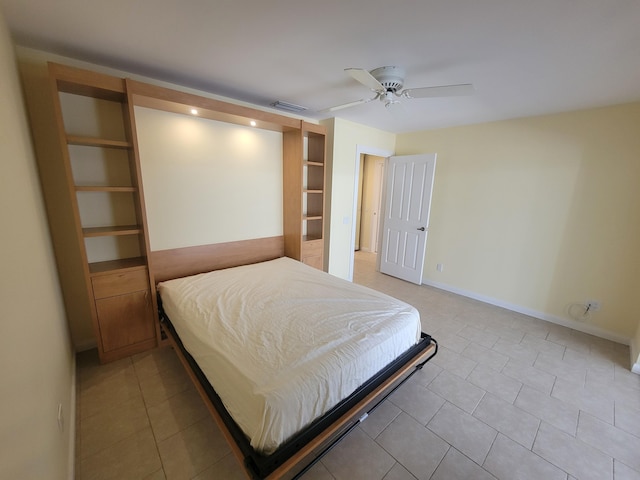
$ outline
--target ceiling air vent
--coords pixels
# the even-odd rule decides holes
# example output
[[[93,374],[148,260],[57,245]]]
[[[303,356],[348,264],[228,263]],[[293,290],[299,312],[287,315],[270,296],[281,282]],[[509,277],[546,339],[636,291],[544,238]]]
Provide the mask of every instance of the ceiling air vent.
[[[276,101],[270,105],[278,109],[283,110],[290,112],[296,113],[300,113],[308,109],[306,107],[282,101]]]

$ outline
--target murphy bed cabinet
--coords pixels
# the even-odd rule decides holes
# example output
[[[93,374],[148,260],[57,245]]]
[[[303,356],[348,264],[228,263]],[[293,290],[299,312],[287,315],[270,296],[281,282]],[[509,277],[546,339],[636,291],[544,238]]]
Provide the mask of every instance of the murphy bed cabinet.
[[[95,336],[101,362],[108,362],[146,350],[162,343],[159,322],[153,270],[148,262],[151,255],[136,132],[134,106],[188,115],[195,107],[199,117],[280,132],[283,137],[283,230],[285,255],[322,269],[324,244],[325,127],[288,117],[150,84],[57,64],[49,63],[48,69],[21,65],[41,182],[64,300],[75,347],[84,348],[88,337]],[[93,332],[86,321],[92,319]]]
[[[81,279],[72,298],[65,298],[69,317],[75,312],[90,312],[100,359],[104,363],[155,347],[158,341],[155,300],[147,262],[149,247],[132,103],[123,79],[56,64],[49,64],[49,78],[52,97],[51,107],[57,132],[59,155],[38,156],[55,248],[64,289],[65,277],[76,277],[68,283]],[[85,308],[69,307],[69,303],[87,303]]]
[[[326,136],[324,127],[302,121],[300,129],[283,133],[284,179],[284,226],[285,254],[321,270],[323,269],[324,233],[325,153]]]

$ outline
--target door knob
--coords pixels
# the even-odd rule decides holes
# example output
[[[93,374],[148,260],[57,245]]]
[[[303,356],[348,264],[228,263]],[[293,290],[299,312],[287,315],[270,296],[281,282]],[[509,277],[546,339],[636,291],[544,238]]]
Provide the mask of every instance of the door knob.
[[[425,227],[421,227],[417,228],[417,230],[424,231],[425,231]]]

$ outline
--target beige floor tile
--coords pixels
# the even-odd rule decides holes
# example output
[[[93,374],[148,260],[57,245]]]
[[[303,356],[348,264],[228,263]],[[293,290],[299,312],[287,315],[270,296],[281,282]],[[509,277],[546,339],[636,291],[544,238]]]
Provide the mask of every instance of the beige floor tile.
[[[160,469],[155,472],[143,478],[143,480],[166,480],[166,478],[162,469]]]
[[[407,382],[391,395],[388,400],[414,418],[420,423],[424,425],[430,420],[445,402],[443,398],[430,391],[426,388],[414,383]]]
[[[188,389],[193,388],[193,384],[186,372],[181,366],[175,368],[171,368],[160,373],[151,375],[140,380],[140,387],[146,405],[149,407],[156,405],[173,396]]]
[[[501,399],[490,394],[485,395],[472,415],[528,449],[531,449],[541,421],[536,417]]]
[[[135,372],[131,363],[116,370],[110,370],[110,374],[101,374],[99,379],[93,379],[81,382],[79,394],[80,400],[80,415],[81,419],[100,413],[106,407],[112,407],[131,399],[141,395],[140,387]]]
[[[614,480],[640,480],[640,472],[633,469],[614,459]]]
[[[337,480],[347,479],[362,478],[373,480],[382,480],[392,467],[396,461],[359,428],[356,428],[347,436],[322,459],[322,463]]]
[[[401,409],[388,400],[384,400],[360,425],[360,428],[372,438],[374,439],[401,413]]]
[[[587,370],[586,366],[572,363],[564,360],[560,358],[551,356],[541,353],[536,360],[534,364],[534,367],[556,376],[557,377],[567,379],[576,383],[580,383],[584,384]]]
[[[467,339],[472,343],[477,344],[489,349],[499,340],[499,336],[495,334],[481,329],[476,327],[471,326],[467,326],[458,333],[458,335]]]
[[[477,364],[477,362],[445,347],[440,346],[438,352],[431,362],[436,365],[464,379],[471,373]]]
[[[128,437],[113,445],[83,459],[80,463],[80,480],[105,480],[109,479],[120,480],[137,480],[155,473],[162,467],[153,435],[149,427]]]
[[[575,435],[578,419],[578,408],[567,404],[557,399],[542,393],[525,385],[522,389],[514,403],[515,406],[525,411],[571,435]]]
[[[581,413],[577,433],[577,438],[606,454],[611,456],[628,466],[640,472],[640,438],[630,434],[618,428],[608,424],[586,413]]]
[[[566,347],[546,340],[532,333],[527,333],[520,342],[522,345],[531,347],[540,353],[542,353],[548,356],[555,357],[561,359],[564,355]]]
[[[180,368],[181,364],[177,356],[171,347],[162,347],[138,354],[132,358],[132,361],[137,374],[140,379],[149,377],[149,376],[160,373],[169,369]]]
[[[184,391],[177,394],[159,403],[148,408],[148,413],[152,428],[157,441],[161,441],[207,417],[209,413],[203,401],[195,388],[189,388]]]
[[[131,358],[126,358],[104,364],[100,363],[97,349],[86,350],[88,351],[79,352],[76,357],[77,361],[77,375],[80,386],[82,388],[101,383],[114,375],[118,375],[122,371],[130,367],[132,363]]]
[[[472,460],[479,464],[483,463],[490,448],[498,432],[479,420],[450,403],[446,403],[427,425],[429,429]]]
[[[415,480],[417,479],[400,464],[396,463],[383,479],[386,480]]]
[[[636,410],[622,403],[615,404],[615,426],[635,436],[640,437],[640,410]]]
[[[445,371],[444,371],[429,384],[428,389],[455,405],[469,413],[472,413],[482,398],[485,394],[484,390],[457,376]]]
[[[551,395],[552,397],[557,398],[570,405],[572,405],[610,424],[614,424],[614,401],[606,394],[590,388],[582,386],[582,384],[567,380],[564,378],[558,378],[555,383]]]
[[[474,370],[467,378],[468,381],[482,389],[495,395],[510,403],[514,402],[523,385],[522,383],[512,378],[502,374],[490,368],[483,365],[478,365]]]
[[[499,433],[483,465],[484,468],[501,480],[566,480],[567,474],[563,471],[522,446]]]
[[[550,394],[554,385],[556,380],[556,376],[548,373],[526,364],[513,359],[510,359],[501,372],[506,375],[517,380],[530,387],[540,391],[543,393]]]
[[[563,432],[543,422],[540,427],[532,451],[572,475],[582,480],[613,480],[613,459],[598,450]]]
[[[412,475],[421,480],[429,479],[445,455],[449,448],[448,444],[428,429],[409,416],[403,413],[396,418],[377,438],[376,442],[380,445],[405,467]]]
[[[149,421],[142,397],[140,395],[115,405],[105,405],[100,412],[88,417],[82,418],[80,422],[80,458],[84,458],[116,443],[149,426]]]
[[[463,356],[471,359],[481,364],[499,371],[506,365],[509,360],[508,356],[497,352],[486,347],[472,342],[472,343],[463,350],[461,354]]]
[[[433,357],[430,361],[424,365],[422,369],[416,371],[409,381],[409,382],[413,382],[425,387],[434,379],[438,376],[443,369],[441,367],[434,363],[435,357]]]
[[[310,470],[305,473],[301,478],[303,480],[335,480],[335,478],[328,470],[320,460],[319,462],[312,466]]]
[[[431,478],[431,480],[495,480],[495,477],[454,448],[450,448],[446,455]]]
[[[190,479],[205,470],[230,453],[230,449],[223,436],[211,418],[208,417],[176,434],[158,443],[158,447],[167,480]]]
[[[230,453],[193,478],[193,480],[246,480],[247,477],[242,468],[238,463],[234,455]]]
[[[532,366],[538,357],[539,352],[530,346],[522,345],[519,341],[515,342],[501,338],[492,348],[493,350],[508,356],[513,359],[518,361],[518,362]]]

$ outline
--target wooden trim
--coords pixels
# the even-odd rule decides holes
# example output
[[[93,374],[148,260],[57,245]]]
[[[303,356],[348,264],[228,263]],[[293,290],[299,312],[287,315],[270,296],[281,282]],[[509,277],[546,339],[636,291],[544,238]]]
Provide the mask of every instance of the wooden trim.
[[[203,118],[241,125],[250,126],[249,121],[254,120],[257,128],[283,132],[292,129],[299,128],[300,120],[285,116],[256,109],[196,95],[150,84],[127,79],[127,89],[133,96],[133,105],[192,116],[191,109],[195,107],[198,111],[197,116]]]
[[[124,98],[125,88],[124,79],[84,69],[48,62],[49,74],[55,79],[57,90],[61,92],[100,98],[108,100],[121,102]]]
[[[145,257],[133,257],[92,263],[88,265],[91,277],[104,274],[111,274],[120,271],[131,270],[145,268],[146,264],[145,261],[146,261]]]
[[[132,147],[132,143],[127,141],[113,140],[91,137],[75,135],[67,135],[67,143],[73,145],[89,146],[98,147],[110,148],[127,149]]]
[[[77,185],[74,189],[78,192],[99,192],[122,193],[132,193],[137,191],[137,188],[132,186],[85,186]]]
[[[157,251],[152,251],[150,255],[150,267],[152,271],[152,276],[156,283],[167,280],[196,274],[200,273],[270,260],[284,256],[284,244],[281,236],[222,243]]]
[[[130,235],[139,234],[142,232],[142,226],[138,225],[128,225],[124,226],[118,226],[96,227],[89,227],[81,229],[85,238],[91,237],[108,236]]]

